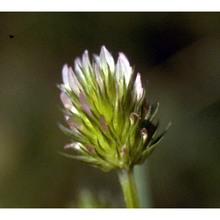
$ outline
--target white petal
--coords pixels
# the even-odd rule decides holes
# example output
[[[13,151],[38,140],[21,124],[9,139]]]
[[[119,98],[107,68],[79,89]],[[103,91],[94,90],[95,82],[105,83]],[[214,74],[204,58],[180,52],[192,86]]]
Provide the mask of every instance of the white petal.
[[[70,109],[70,111],[76,114],[78,114],[78,110],[72,105]]]
[[[65,64],[62,69],[62,76],[63,82],[65,87],[69,89],[70,87],[69,88],[68,74],[68,66],[69,65]]]
[[[132,69],[127,58],[126,57],[123,53],[119,53],[118,62],[117,60],[116,69],[116,76],[118,79],[122,79],[124,76],[125,80],[126,85],[128,85],[131,78],[132,73]]]
[[[101,48],[100,57],[100,61],[102,66],[106,66],[106,64],[108,65],[111,72],[113,73],[115,70],[115,65],[114,60],[112,56],[109,51],[104,47],[106,46],[102,46]]]
[[[143,95],[144,90],[143,89],[141,79],[140,73],[137,73],[136,79],[134,84],[134,88],[135,92],[134,90],[135,94],[136,92],[137,100],[140,100]]]
[[[71,88],[76,95],[79,95],[80,90],[82,90],[81,86],[74,73],[71,67],[69,67],[68,74],[68,79],[70,88]]]
[[[76,58],[74,64],[77,65],[78,68],[82,68],[82,63],[80,58],[78,58],[80,57]]]
[[[98,55],[94,54],[93,55],[93,56],[95,60],[95,61],[98,65],[99,67],[101,65],[100,58]]]
[[[75,147],[75,149],[80,150],[81,149],[80,144],[79,142],[76,142]]]
[[[82,60],[83,67],[87,72],[91,66],[90,60],[89,59],[89,55],[87,50],[85,50],[84,55],[83,53]]]
[[[103,80],[101,76],[99,68],[96,62],[94,65],[94,70],[96,78],[97,83],[98,81],[98,86],[99,86],[102,92],[104,92],[104,89]]]
[[[82,68],[82,64],[80,59],[78,58],[76,59],[75,59],[74,63],[74,67],[75,73],[78,79],[82,79],[83,82],[85,82],[85,78],[83,73],[81,69]]]
[[[79,142],[73,142],[69,144],[66,144],[64,147],[64,149],[74,148],[72,149],[80,150],[81,149],[80,144]]]

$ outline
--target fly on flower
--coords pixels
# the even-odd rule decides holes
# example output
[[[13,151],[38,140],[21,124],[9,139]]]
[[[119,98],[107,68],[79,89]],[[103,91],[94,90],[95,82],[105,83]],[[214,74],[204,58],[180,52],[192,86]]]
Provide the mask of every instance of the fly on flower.
[[[160,141],[165,132],[158,136],[156,136],[158,128],[158,123],[153,122],[154,117],[157,112],[159,105],[152,106],[146,103],[146,92],[142,84],[140,73],[135,73],[127,58],[123,53],[119,53],[116,64],[111,53],[102,45],[100,55],[94,55],[91,62],[89,56],[87,49],[83,54],[81,59],[77,58],[74,63],[74,69],[66,64],[63,66],[62,73],[63,83],[59,87],[61,91],[60,97],[64,107],[64,115],[69,128],[61,126],[61,128],[70,138],[70,143],[63,148],[72,150],[73,154],[67,154],[74,158],[93,165],[107,171],[115,168],[130,169],[136,164],[143,163],[155,148],[156,144]]]

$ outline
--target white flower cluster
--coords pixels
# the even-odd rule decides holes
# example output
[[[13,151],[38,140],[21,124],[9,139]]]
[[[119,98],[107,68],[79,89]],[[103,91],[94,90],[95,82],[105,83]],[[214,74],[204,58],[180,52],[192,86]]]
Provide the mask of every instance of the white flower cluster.
[[[102,45],[100,55],[94,55],[94,59],[91,63],[87,49],[83,54],[82,59],[77,58],[74,63],[74,70],[65,63],[62,70],[63,84],[60,85],[61,93],[60,97],[65,109],[65,117],[70,129],[62,128],[71,138],[71,143],[65,146],[66,149],[70,148],[75,150],[77,154],[72,155],[75,158],[90,163],[104,170],[109,170],[113,168],[123,168],[130,169],[133,165],[143,162],[154,148],[156,144],[161,139],[162,135],[155,139],[157,126],[152,123],[153,118],[157,111],[158,105],[155,107],[147,105],[145,99],[145,91],[142,86],[141,77],[139,73],[135,73],[128,60],[124,54],[120,52],[116,63],[108,50]]]

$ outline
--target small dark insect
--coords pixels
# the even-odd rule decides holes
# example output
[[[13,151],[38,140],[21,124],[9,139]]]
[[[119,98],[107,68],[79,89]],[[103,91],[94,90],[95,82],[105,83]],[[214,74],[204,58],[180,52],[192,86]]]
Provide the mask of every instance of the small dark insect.
[[[14,35],[9,35],[9,38],[14,38]]]

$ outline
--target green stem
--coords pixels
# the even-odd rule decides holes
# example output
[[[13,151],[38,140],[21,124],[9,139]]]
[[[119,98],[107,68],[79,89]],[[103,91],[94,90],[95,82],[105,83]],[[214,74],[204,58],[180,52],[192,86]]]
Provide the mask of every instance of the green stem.
[[[122,169],[118,171],[119,179],[122,189],[124,197],[124,198],[126,205],[127,208],[137,208],[139,207],[139,203],[137,195],[137,191],[134,179],[133,173],[133,169],[130,170]]]

